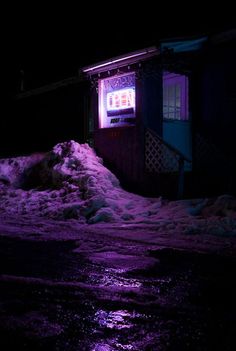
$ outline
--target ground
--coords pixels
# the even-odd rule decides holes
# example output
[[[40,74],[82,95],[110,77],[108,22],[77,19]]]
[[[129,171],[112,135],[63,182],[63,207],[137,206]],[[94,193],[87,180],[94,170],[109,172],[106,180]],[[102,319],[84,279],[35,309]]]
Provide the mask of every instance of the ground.
[[[161,198],[146,198],[123,190],[114,174],[103,166],[102,161],[88,145],[81,145],[73,141],[57,144],[50,153],[0,160],[0,350],[49,351],[119,351],[123,350],[144,351],[199,351],[218,350],[231,351],[236,349],[236,283],[236,198],[229,194],[221,194],[215,198],[188,199],[175,201]]]
[[[37,232],[32,224],[21,226],[20,218],[17,227],[12,220],[4,218],[1,222],[1,265],[0,287],[1,307],[0,325],[1,329],[1,350],[77,350],[100,351],[125,350],[145,351],[166,350],[234,350],[236,345],[235,335],[236,327],[235,277],[236,267],[235,251],[236,247],[235,238],[222,238],[211,236],[193,235],[175,240],[171,243],[171,236],[164,234],[158,238],[155,234],[155,227],[121,227],[113,225],[77,226],[65,221],[60,222],[52,221],[36,226],[41,229]],[[70,236],[64,236],[66,226]]]

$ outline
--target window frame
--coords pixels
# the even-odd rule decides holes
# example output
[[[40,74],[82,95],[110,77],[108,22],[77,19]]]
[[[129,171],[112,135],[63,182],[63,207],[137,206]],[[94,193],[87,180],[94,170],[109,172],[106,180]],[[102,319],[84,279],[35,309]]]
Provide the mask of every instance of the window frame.
[[[163,120],[168,121],[188,121],[189,119],[189,85],[188,78],[186,75],[176,74],[177,73],[164,72],[163,77]],[[166,117],[164,113],[165,95],[165,87],[167,88],[175,86],[175,88],[178,84],[180,87],[180,108],[179,113],[180,117],[178,118],[175,117],[173,118]],[[176,95],[175,96],[175,108],[176,106]],[[175,113],[176,115],[176,110],[172,112]],[[176,89],[175,92],[176,93]]]

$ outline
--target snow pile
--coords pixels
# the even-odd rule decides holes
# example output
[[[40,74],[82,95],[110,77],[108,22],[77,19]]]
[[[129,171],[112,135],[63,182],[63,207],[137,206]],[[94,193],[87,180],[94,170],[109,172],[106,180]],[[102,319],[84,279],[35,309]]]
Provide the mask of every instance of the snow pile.
[[[29,171],[44,158],[44,154],[34,154],[29,157],[25,156],[26,157],[21,157],[2,159],[0,161],[0,184],[3,183],[7,185],[11,185],[14,187],[20,187],[24,181],[24,180],[27,176],[27,172]]]
[[[236,236],[236,199],[229,195],[224,195],[214,199],[198,199],[174,201],[169,201],[158,198],[147,198],[127,192],[120,187],[118,179],[108,169],[103,166],[102,161],[87,144],[79,144],[74,141],[68,141],[55,146],[52,151],[44,155],[40,154],[31,156],[0,160],[0,213],[2,217],[7,215],[24,218],[42,217],[46,219],[61,220],[76,219],[78,223],[87,223],[92,224],[100,222],[112,222],[123,226],[134,225],[153,225],[158,233],[169,233],[174,235],[178,233],[191,234],[207,234]]]
[[[223,236],[236,236],[236,198],[230,195],[226,194],[220,196],[216,198],[209,199],[205,199],[198,202],[196,206],[188,208],[188,212],[196,217],[192,224],[185,228],[185,234],[207,234]]]
[[[209,199],[206,204],[202,210],[202,214],[204,217],[208,217],[213,215],[223,217],[229,217],[236,218],[236,198],[230,195],[222,195],[215,199]]]
[[[73,141],[57,144],[51,152],[39,158],[35,161],[36,157],[24,157],[15,159],[1,160],[0,177],[2,180],[0,191],[0,209],[13,214],[45,216],[56,219],[63,219],[74,218],[91,223],[102,221],[108,222],[121,220],[126,221],[134,219],[138,220],[151,214],[156,214],[160,207],[161,203],[159,199],[147,199],[137,195],[128,193],[121,188],[118,180],[108,169],[103,166],[102,161],[87,144],[81,145]],[[14,167],[6,166],[6,164],[11,165],[18,165]],[[33,188],[29,187],[34,184]]]

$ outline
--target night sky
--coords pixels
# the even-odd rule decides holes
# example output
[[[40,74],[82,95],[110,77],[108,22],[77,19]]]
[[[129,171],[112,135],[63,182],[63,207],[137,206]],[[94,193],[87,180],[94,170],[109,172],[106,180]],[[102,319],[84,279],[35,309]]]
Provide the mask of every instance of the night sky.
[[[70,77],[77,75],[80,68],[115,56],[154,45],[159,46],[159,39],[183,37],[208,34],[231,29],[236,27],[235,12],[232,6],[214,4],[214,8],[208,10],[199,2],[195,4],[190,2],[188,6],[179,4],[159,3],[145,1],[145,3],[137,3],[133,4],[125,2],[94,3],[78,2],[74,7],[69,4],[44,5],[40,2],[25,5],[21,3],[12,5],[4,15],[5,21],[3,35],[4,46],[2,52],[4,56],[3,76],[7,76],[4,82],[4,90],[6,97],[2,106],[2,111],[0,121],[1,138],[0,145],[0,155],[19,154],[23,152],[41,149],[41,145],[35,146],[35,129],[37,117],[35,113],[26,113],[15,109],[15,97],[19,91],[22,71],[24,75],[24,87],[26,91]],[[51,132],[48,128],[49,145],[53,144],[62,130],[59,123],[55,129],[55,122],[53,118],[45,115],[43,120],[38,120],[37,125],[38,140],[43,140],[47,137],[38,136],[45,133],[45,121],[50,124]],[[52,133],[56,134],[53,140]]]
[[[30,89],[77,74],[78,67],[130,51],[157,44],[159,39],[170,37],[189,36],[230,29],[236,26],[233,8],[227,7],[224,2],[224,7],[215,5],[212,9],[206,10],[201,3],[191,4],[187,7],[179,4],[174,6],[169,3],[165,5],[152,2],[145,2],[128,7],[126,2],[95,5],[91,2],[82,6],[79,2],[76,7],[61,5],[43,7],[41,3],[34,3],[30,6],[14,5],[14,12],[9,8],[5,32],[8,74],[8,88],[11,95],[15,93],[20,75],[20,70],[24,71],[26,89]]]

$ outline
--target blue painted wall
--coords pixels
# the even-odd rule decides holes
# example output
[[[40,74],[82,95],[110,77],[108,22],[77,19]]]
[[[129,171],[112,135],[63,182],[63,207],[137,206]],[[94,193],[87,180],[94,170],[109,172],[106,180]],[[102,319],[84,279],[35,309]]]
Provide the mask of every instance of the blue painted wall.
[[[188,158],[192,161],[192,145],[191,126],[191,122],[187,121],[183,121],[175,120],[173,121],[163,121],[163,139],[181,152]],[[191,164],[187,163],[185,163],[185,170],[190,172],[191,168]]]

